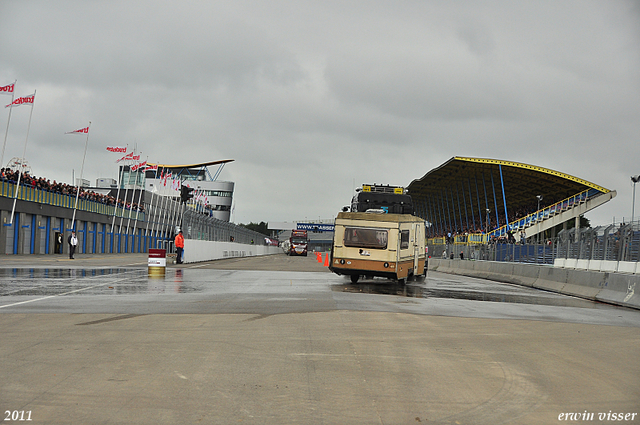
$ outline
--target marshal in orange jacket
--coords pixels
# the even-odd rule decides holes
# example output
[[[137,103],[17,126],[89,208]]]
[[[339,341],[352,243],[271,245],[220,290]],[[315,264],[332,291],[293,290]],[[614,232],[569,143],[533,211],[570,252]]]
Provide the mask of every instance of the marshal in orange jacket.
[[[184,238],[181,231],[176,235],[174,242],[176,247],[179,248],[184,248]]]

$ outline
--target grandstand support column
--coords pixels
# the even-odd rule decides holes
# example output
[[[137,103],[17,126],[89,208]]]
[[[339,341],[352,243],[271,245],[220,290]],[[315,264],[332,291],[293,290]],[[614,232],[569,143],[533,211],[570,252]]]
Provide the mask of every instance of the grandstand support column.
[[[577,243],[579,242],[580,228],[580,217],[579,215],[575,217],[575,230],[574,235],[575,239],[574,242]]]
[[[458,213],[460,217],[460,232],[463,232],[464,226],[464,225],[461,206],[460,201],[459,189],[457,183],[456,181],[456,194],[458,206]],[[454,210],[455,212],[455,208],[454,206]]]
[[[477,229],[474,211],[473,200],[471,187],[470,180],[471,179],[467,178],[468,187],[469,191],[470,205],[470,209],[472,214],[472,218],[473,232],[475,232],[476,227]],[[470,227],[470,229],[470,234],[472,231]]]
[[[490,170],[491,182],[493,194],[494,206],[494,213],[496,221],[496,227],[499,228],[500,226],[498,207],[495,189],[495,185],[493,177],[493,172],[494,171]]]
[[[500,163],[499,167],[499,171],[500,175],[502,192],[503,200],[505,215],[505,224],[508,225],[509,223],[509,218],[507,208],[507,204],[505,192],[503,175],[502,170],[502,166]]]

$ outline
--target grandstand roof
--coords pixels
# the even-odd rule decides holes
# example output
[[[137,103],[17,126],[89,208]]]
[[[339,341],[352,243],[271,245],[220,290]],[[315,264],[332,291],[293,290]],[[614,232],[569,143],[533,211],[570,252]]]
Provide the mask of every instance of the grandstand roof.
[[[213,165],[217,165],[235,161],[232,159],[225,160],[221,160],[209,162],[190,164],[177,165],[161,164],[147,163],[152,166],[156,165],[160,168],[171,169],[175,169],[196,168],[205,167]]]
[[[537,202],[536,195],[542,195],[545,202],[562,200],[589,189],[593,189],[607,194],[610,190],[580,178],[568,174],[537,166],[505,160],[463,157],[453,157],[442,165],[430,171],[421,178],[411,182],[407,188],[415,204],[425,201],[443,199],[448,200],[458,208],[458,202],[463,206],[465,202],[478,211],[479,207],[483,209],[488,199],[488,207],[493,210],[494,200],[494,190],[498,205],[503,204],[502,185],[504,183],[504,197],[510,210],[532,205]]]

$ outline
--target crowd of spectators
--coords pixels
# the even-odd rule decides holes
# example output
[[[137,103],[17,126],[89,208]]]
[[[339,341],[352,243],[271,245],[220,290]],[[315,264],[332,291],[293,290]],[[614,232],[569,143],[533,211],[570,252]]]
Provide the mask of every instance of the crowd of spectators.
[[[2,168],[0,171],[0,179],[10,183],[17,184],[19,178],[21,186],[34,188],[53,193],[68,195],[76,197],[78,187],[55,181],[52,182],[48,179],[32,176],[28,173],[23,173],[19,176],[19,172],[8,168]],[[135,211],[144,212],[144,205],[139,205],[135,202],[126,202],[108,194],[103,194],[87,190],[81,187],[78,196],[79,199],[89,200],[107,205],[118,205],[119,207]]]
[[[474,224],[471,228],[465,227],[458,229],[454,232],[441,232],[433,237],[445,237],[447,238],[453,235],[453,237],[462,235],[465,236],[469,234],[485,234],[488,228],[489,232],[495,230],[504,225],[504,217],[500,216],[500,226],[498,226],[495,215],[490,213],[488,227],[486,222],[486,216],[484,222],[480,224]],[[539,210],[555,204],[556,200],[550,199],[552,200],[544,200],[540,202],[539,209],[537,202],[524,206],[509,211],[509,223],[525,217]],[[502,239],[513,240],[507,236],[503,236]]]

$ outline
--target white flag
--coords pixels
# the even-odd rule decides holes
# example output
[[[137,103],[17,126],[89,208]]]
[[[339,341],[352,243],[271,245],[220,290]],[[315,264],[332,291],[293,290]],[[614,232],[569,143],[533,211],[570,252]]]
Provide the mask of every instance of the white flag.
[[[5,94],[12,95],[14,92],[15,83],[13,83],[8,85],[0,87],[0,94]]]
[[[11,107],[25,105],[29,105],[33,106],[34,103],[35,93],[33,94],[28,96],[22,97],[16,99],[11,103],[5,106],[6,107]]]
[[[69,132],[64,133],[66,134],[88,134],[89,130],[89,127],[86,127],[84,128]]]

